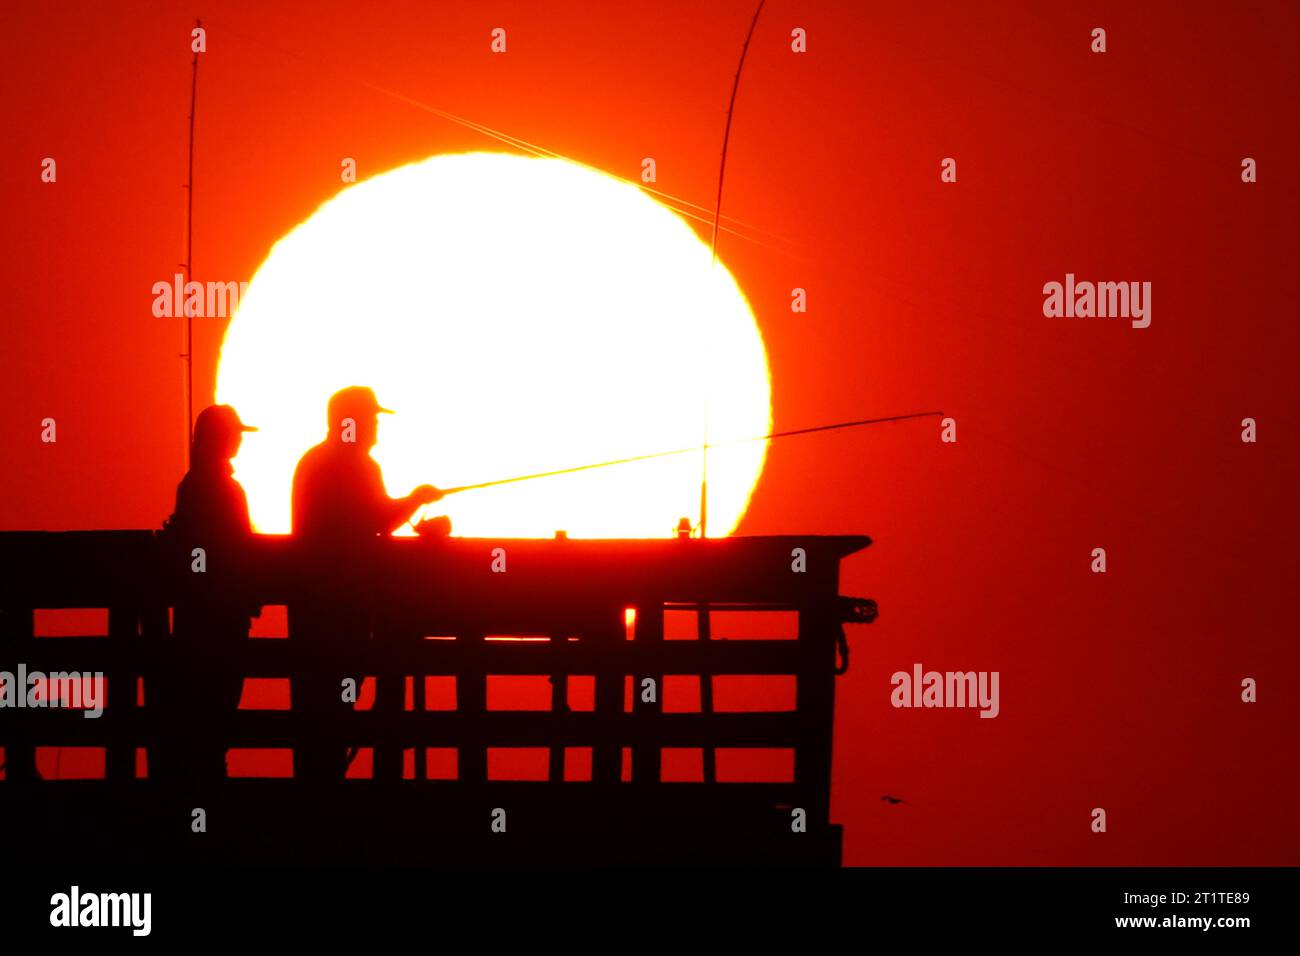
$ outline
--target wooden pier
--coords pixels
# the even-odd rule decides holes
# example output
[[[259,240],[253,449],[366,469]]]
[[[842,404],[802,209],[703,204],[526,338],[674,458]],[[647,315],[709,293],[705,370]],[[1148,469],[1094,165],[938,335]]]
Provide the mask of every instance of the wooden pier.
[[[324,665],[379,688],[373,706],[342,706],[326,720],[293,707],[213,715],[229,748],[293,750],[321,741],[371,751],[374,771],[367,779],[226,778],[199,788],[176,786],[141,774],[142,755],[156,748],[165,715],[149,707],[149,685],[177,677],[170,609],[191,599],[211,581],[154,531],[0,533],[0,671],[103,673],[107,691],[102,717],[66,708],[0,708],[0,825],[10,849],[67,859],[262,862],[393,862],[417,864],[760,863],[839,864],[842,831],[829,820],[835,678],[848,657],[843,624],[874,620],[875,603],[839,595],[839,562],[871,543],[863,536],[799,536],[645,540],[377,539],[361,553],[309,555],[291,538],[259,535],[222,586],[247,605],[287,607],[286,639],[254,636],[212,664],[252,678],[296,679]],[[46,780],[36,771],[38,747],[103,747],[104,779]],[[106,635],[38,637],[42,611],[79,608],[107,610]],[[723,699],[727,681],[790,685],[793,699],[782,709]],[[493,683],[509,677],[545,680],[550,702],[519,709]],[[348,609],[354,632],[322,642],[310,630],[324,606]],[[544,754],[541,769],[527,779],[501,779],[497,757],[525,751]],[[454,752],[454,773],[431,780],[429,754]],[[455,689],[448,704],[427,694],[434,679]],[[203,810],[204,832],[194,832],[195,809]]]

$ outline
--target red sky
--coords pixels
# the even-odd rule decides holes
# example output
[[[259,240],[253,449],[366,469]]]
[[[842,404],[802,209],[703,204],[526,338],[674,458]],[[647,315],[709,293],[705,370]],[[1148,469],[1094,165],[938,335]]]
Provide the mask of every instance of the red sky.
[[[721,254],[751,299],[770,353],[777,429],[940,407],[958,421],[958,443],[943,445],[931,421],[776,443],[741,533],[869,533],[877,544],[846,565],[842,591],[879,600],[879,623],[852,629],[853,669],[838,684],[833,820],[846,824],[846,861],[876,864],[1300,864],[1295,635],[1298,339],[1291,292],[1296,246],[1300,13],[1294,5],[1122,4],[844,4],[771,1],[762,16],[740,90],[727,173],[725,213],[793,240],[796,256],[724,236]],[[152,283],[171,276],[182,255],[190,24],[198,12],[210,30],[200,75],[195,240],[196,279],[249,279],[273,242],[338,190],[340,158],[356,157],[361,178],[434,153],[495,147],[491,140],[366,88],[379,85],[629,178],[653,155],[663,191],[711,204],[727,98],[751,4],[664,1],[616,8],[597,3],[18,3],[0,13],[3,231],[0,252],[6,290],[0,435],[7,472],[0,529],[153,528],[170,510],[182,460],[179,325],[150,313]],[[891,708],[889,676],[918,662],[938,670],[999,670],[1002,714]],[[1042,286],[1070,272],[1082,279],[1151,281],[1152,324],[1043,317]],[[195,406],[209,401],[223,321],[198,322]],[[508,54],[489,53],[489,31],[507,28]],[[808,289],[808,313],[790,313],[791,288]],[[40,420],[57,418],[58,444],[40,443]],[[1108,833],[1090,832],[1091,808],[1107,808]],[[1090,573],[1092,548],[1107,548],[1108,573]],[[1259,703],[1240,702],[1242,678],[1258,680]],[[958,182],[940,183],[941,158],[957,159]],[[1090,30],[1106,28],[1108,52],[1090,53]],[[792,28],[807,29],[808,53],[789,51]],[[1258,420],[1258,443],[1239,441],[1245,416]],[[45,156],[57,159],[57,184],[39,181]],[[1258,183],[1240,181],[1245,156],[1258,160]]]

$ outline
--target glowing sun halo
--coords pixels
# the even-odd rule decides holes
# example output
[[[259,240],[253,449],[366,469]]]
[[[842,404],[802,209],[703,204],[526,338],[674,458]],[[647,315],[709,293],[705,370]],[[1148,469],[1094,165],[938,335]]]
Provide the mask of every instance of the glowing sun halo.
[[[289,531],[290,482],[298,457],[326,434],[326,398],[348,384],[370,385],[397,414],[382,417],[375,457],[394,496],[425,482],[447,487],[697,445],[702,441],[707,406],[711,441],[765,434],[770,426],[770,391],[764,346],[749,305],[727,269],[711,266],[709,248],[682,218],[632,185],[568,161],[477,153],[435,156],[350,186],[280,240],[257,272],[223,339],[216,401],[233,405],[260,432],[249,434],[235,463],[258,531]],[[658,537],[668,535],[681,515],[697,520],[701,459],[696,453],[453,495],[429,510],[451,515],[456,535],[549,536],[561,528],[574,537]],[[713,450],[709,456],[709,534],[735,529],[763,466],[763,442]]]

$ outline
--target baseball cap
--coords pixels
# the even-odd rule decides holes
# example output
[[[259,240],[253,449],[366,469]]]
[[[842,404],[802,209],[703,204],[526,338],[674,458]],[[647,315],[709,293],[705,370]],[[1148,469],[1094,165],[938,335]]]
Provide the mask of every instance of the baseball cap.
[[[194,429],[196,436],[203,432],[248,432],[259,431],[256,427],[245,424],[240,418],[236,410],[231,405],[213,405],[202,410],[197,417]]]
[[[365,386],[351,386],[335,392],[329,399],[328,410],[330,422],[336,422],[347,417],[380,413],[392,414],[394,411],[380,405],[373,389]]]

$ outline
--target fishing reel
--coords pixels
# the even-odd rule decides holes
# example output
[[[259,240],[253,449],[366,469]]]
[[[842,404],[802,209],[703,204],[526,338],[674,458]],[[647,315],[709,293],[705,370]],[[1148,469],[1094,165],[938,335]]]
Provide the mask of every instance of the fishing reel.
[[[424,518],[412,526],[419,537],[436,538],[444,538],[449,536],[451,532],[451,520],[446,514],[430,518]]]

